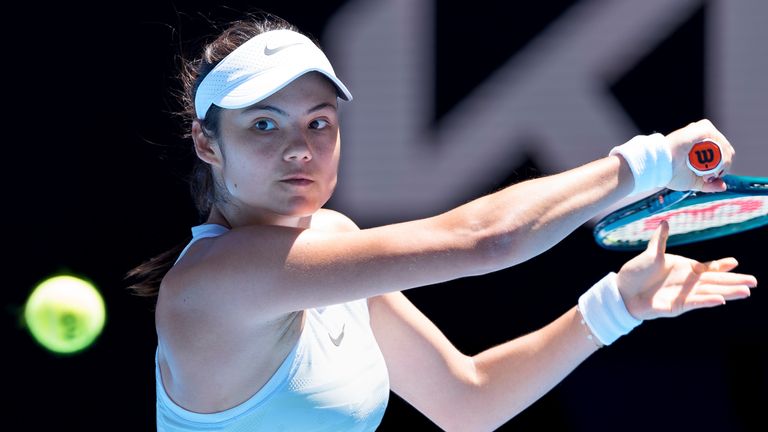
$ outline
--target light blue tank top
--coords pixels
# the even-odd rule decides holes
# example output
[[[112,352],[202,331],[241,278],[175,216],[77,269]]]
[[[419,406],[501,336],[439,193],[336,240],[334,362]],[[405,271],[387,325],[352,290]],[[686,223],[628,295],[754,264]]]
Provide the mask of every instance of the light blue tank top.
[[[366,299],[352,302],[307,310],[303,329],[298,342],[266,384],[250,398],[241,404],[221,412],[206,414],[191,412],[176,404],[170,399],[163,386],[156,355],[157,431],[162,432],[191,431],[225,431],[229,432],[262,431],[356,431],[374,431],[381,422],[389,396],[389,378],[384,359],[371,330]],[[193,239],[182,252],[182,256],[193,242],[202,238],[217,236],[229,231],[224,226],[205,224],[192,228]]]

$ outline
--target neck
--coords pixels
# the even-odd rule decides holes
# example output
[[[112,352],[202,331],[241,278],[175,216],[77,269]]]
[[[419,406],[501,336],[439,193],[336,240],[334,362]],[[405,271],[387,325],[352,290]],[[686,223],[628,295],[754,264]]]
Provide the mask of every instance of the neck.
[[[247,214],[237,211],[227,211],[227,209],[221,209],[214,205],[206,222],[225,226],[231,229],[242,226],[265,225],[281,226],[295,228],[308,228],[311,222],[312,216],[288,216],[280,215],[269,212],[251,212]]]

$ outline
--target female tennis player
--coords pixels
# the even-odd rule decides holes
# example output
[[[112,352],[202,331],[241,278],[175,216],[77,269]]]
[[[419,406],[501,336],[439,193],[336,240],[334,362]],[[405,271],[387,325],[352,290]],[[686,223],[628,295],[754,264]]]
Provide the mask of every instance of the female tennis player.
[[[607,206],[630,194],[664,186],[712,191],[725,187],[718,177],[708,182],[686,168],[685,158],[691,145],[705,137],[721,144],[726,169],[734,151],[724,136],[706,119],[666,135],[638,136],[615,148],[606,157],[562,173],[519,183],[434,217],[362,230],[343,214],[323,208],[335,188],[340,151],[339,101],[353,99],[317,44],[280,19],[268,18],[234,23],[190,62],[184,73],[191,138],[198,158],[192,186],[204,223],[192,228],[192,240],[132,270],[135,293],[157,297],[156,318],[158,345],[156,353],[157,425],[159,431],[371,431],[380,424],[391,389],[445,430],[489,430],[498,427],[542,396],[598,348],[609,344],[645,320],[673,316],[748,296],[756,281],[754,276],[729,272],[738,264],[732,257],[705,263],[665,253],[666,225],[660,226],[646,250],[586,290],[575,305],[542,329],[471,356],[458,351],[401,291],[507,268],[547,250]]]

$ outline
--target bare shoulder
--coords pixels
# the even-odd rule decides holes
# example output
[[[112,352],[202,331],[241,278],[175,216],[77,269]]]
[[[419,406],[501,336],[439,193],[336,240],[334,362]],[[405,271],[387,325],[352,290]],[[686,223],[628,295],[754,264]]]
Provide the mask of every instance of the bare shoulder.
[[[313,216],[311,228],[322,231],[335,232],[345,232],[358,231],[360,228],[356,225],[354,221],[342,213],[334,210],[324,208],[317,211]]]
[[[297,242],[302,233],[314,233],[331,242],[334,235],[359,231],[358,227],[350,218],[339,212],[327,209],[320,209],[313,215],[309,229],[262,225],[255,225],[233,229],[217,237],[201,239],[194,243],[183,257],[168,273],[163,281],[159,306],[174,305],[185,311],[196,310],[220,316],[223,309],[230,312],[224,315],[240,321],[247,315],[251,321],[263,318],[275,318],[270,312],[265,317],[257,312],[271,304],[263,298],[275,300],[283,295],[281,288],[284,284],[285,269],[291,267],[289,255],[294,254],[301,255]]]
[[[209,258],[221,264],[215,256],[215,239],[210,239],[209,244],[200,244],[197,250],[190,248],[189,260],[172,269],[163,280],[155,312],[155,320],[161,356],[160,365],[166,390],[182,406],[203,412],[221,411],[245,400],[266,383],[298,339],[302,325],[303,312],[297,311],[271,315],[265,318],[253,297],[259,285],[240,284],[237,278],[226,278],[227,270],[216,272],[204,262]]]

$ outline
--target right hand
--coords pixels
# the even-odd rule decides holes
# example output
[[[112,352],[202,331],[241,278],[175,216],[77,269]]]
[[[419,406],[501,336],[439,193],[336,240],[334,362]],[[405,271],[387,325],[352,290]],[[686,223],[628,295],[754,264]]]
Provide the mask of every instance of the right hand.
[[[738,264],[734,258],[726,258],[704,263],[680,256],[665,253],[669,229],[667,222],[662,222],[653,235],[646,250],[625,264],[618,273],[617,285],[628,311],[634,318],[645,320],[663,317],[674,317],[691,310],[722,305],[728,300],[734,300],[749,297],[751,288],[757,285],[756,277],[746,274],[730,273]]]
[[[691,171],[686,164],[688,154],[694,144],[705,139],[713,140],[720,145],[723,159],[723,173],[727,172],[730,168],[735,151],[729,142],[721,132],[717,130],[709,120],[704,119],[674,131],[666,136],[673,160],[673,177],[667,187],[671,189],[683,191],[694,190],[706,192],[718,192],[726,190],[726,186],[721,177],[718,173],[700,177]]]

